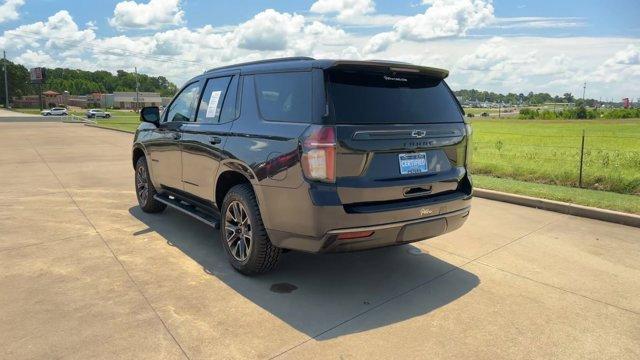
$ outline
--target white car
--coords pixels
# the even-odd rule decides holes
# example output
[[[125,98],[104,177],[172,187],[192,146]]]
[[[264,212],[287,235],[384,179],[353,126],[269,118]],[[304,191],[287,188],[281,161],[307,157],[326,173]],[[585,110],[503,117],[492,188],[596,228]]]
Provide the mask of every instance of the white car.
[[[41,115],[46,116],[64,116],[68,115],[68,112],[66,108],[60,107],[55,107],[53,108],[41,111]]]
[[[87,111],[86,116],[88,118],[95,118],[99,117],[106,118],[110,118],[111,116],[111,114],[100,109],[91,109]]]

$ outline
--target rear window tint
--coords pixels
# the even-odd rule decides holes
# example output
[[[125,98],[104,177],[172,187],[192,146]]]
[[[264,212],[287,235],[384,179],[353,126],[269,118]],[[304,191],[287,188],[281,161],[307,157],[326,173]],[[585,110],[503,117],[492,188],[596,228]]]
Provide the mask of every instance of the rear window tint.
[[[444,81],[423,75],[410,73],[391,73],[355,70],[331,70],[326,73],[326,78],[329,98],[333,111],[333,119],[336,123],[351,124],[397,124],[463,122],[463,117],[457,103]]]
[[[291,73],[279,73],[255,75],[256,94],[261,115],[266,120],[287,122],[306,123],[311,122],[311,76],[310,72],[293,72]]]
[[[231,77],[222,77],[218,78],[208,79],[204,92],[201,98],[196,121],[204,123],[215,123],[219,121],[220,114]]]

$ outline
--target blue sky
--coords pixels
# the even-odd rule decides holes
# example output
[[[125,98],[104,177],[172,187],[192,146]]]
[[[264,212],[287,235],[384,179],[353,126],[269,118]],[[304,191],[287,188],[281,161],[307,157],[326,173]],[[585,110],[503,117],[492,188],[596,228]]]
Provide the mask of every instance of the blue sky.
[[[454,88],[477,88],[503,92],[547,91],[556,94],[567,92],[579,93],[582,81],[590,83],[587,95],[595,97],[640,97],[640,41],[640,5],[637,0],[598,1],[414,0],[243,0],[225,1],[179,0],[90,1],[68,0],[0,0],[0,48],[5,48],[10,59],[31,66],[59,66],[77,68],[114,70],[137,68],[154,75],[164,75],[178,83],[209,67],[241,61],[273,57],[297,55],[338,58],[385,58],[448,68],[452,71],[449,81]]]
[[[520,1],[499,0],[493,2],[496,17],[571,17],[583,19],[585,25],[560,32],[555,29],[528,29],[527,34],[547,36],[569,35],[574,36],[640,36],[640,4],[633,0],[617,0],[613,1],[597,0],[576,0],[564,1],[560,0]],[[273,8],[282,12],[294,12],[306,15],[314,0],[279,0],[275,1],[261,0],[240,0],[228,1],[191,0],[183,2],[187,25],[191,27],[199,27],[209,24],[216,26],[233,25],[249,20],[253,15],[267,8]],[[42,0],[26,1],[23,7],[23,15],[17,23],[27,23],[41,20],[51,15],[52,11],[67,9],[79,23],[94,21],[99,27],[97,33],[103,35],[113,35],[118,32],[107,24],[117,1]],[[375,2],[378,12],[409,16],[415,14],[422,6],[419,0],[379,0]],[[490,29],[479,32],[488,35],[495,34],[504,35],[494,29]],[[1,24],[0,29],[4,29],[10,24]]]

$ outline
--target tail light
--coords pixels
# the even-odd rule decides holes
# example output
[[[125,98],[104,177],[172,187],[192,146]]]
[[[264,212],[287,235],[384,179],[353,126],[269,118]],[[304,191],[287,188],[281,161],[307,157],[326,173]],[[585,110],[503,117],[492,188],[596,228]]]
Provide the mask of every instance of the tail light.
[[[303,171],[306,178],[310,180],[329,182],[335,182],[336,142],[336,136],[334,127],[313,125],[305,132],[302,144],[302,151],[301,162]]]

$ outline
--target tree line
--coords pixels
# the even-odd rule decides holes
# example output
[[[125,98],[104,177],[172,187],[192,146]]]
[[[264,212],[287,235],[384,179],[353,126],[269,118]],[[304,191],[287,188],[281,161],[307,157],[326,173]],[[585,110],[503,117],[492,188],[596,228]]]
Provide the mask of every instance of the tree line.
[[[94,92],[107,93],[126,91],[135,91],[136,79],[135,73],[122,70],[118,70],[115,75],[107,71],[90,71],[62,68],[46,69],[47,77],[46,82],[43,86],[43,90],[51,90],[61,93],[68,90],[71,95],[80,95],[89,94]],[[453,92],[461,102],[481,102],[499,103],[513,105],[537,105],[551,102],[560,103],[574,103],[576,99],[571,93],[566,93],[561,96],[553,96],[547,93],[513,93],[503,94],[473,89],[464,89]],[[22,65],[7,61],[10,94],[10,98],[37,94],[38,87],[30,83],[29,70]],[[164,96],[173,96],[177,91],[177,86],[163,76],[154,77],[143,74],[138,74],[139,92],[157,92]],[[597,101],[593,99],[585,99],[585,105],[592,107],[596,105]],[[0,90],[4,89],[4,77],[0,75]],[[0,103],[4,103],[4,90],[0,97]]]
[[[115,74],[105,71],[89,71],[61,68],[46,68],[46,81],[42,87],[43,91],[52,90],[60,93],[67,91],[73,95],[83,95],[96,92],[103,93],[108,93],[128,91],[136,91],[136,73],[119,70]],[[9,85],[9,98],[30,95],[38,94],[38,85],[31,85],[29,70],[22,65],[7,61],[7,74]],[[144,74],[137,74],[140,92],[157,92],[164,96],[173,96],[177,91],[176,85],[163,76],[154,77]],[[0,78],[0,103],[4,104],[4,73]]]
[[[519,94],[513,93],[503,94],[473,89],[468,89],[454,91],[454,93],[462,103],[471,102],[477,102],[481,103],[485,102],[494,103],[499,103],[511,105],[538,105],[546,103],[574,103],[577,99],[570,93],[565,93],[561,96],[553,96],[547,93],[537,93],[529,92],[528,94],[520,93]],[[595,106],[598,102],[596,99],[585,99],[585,105],[591,107]]]

